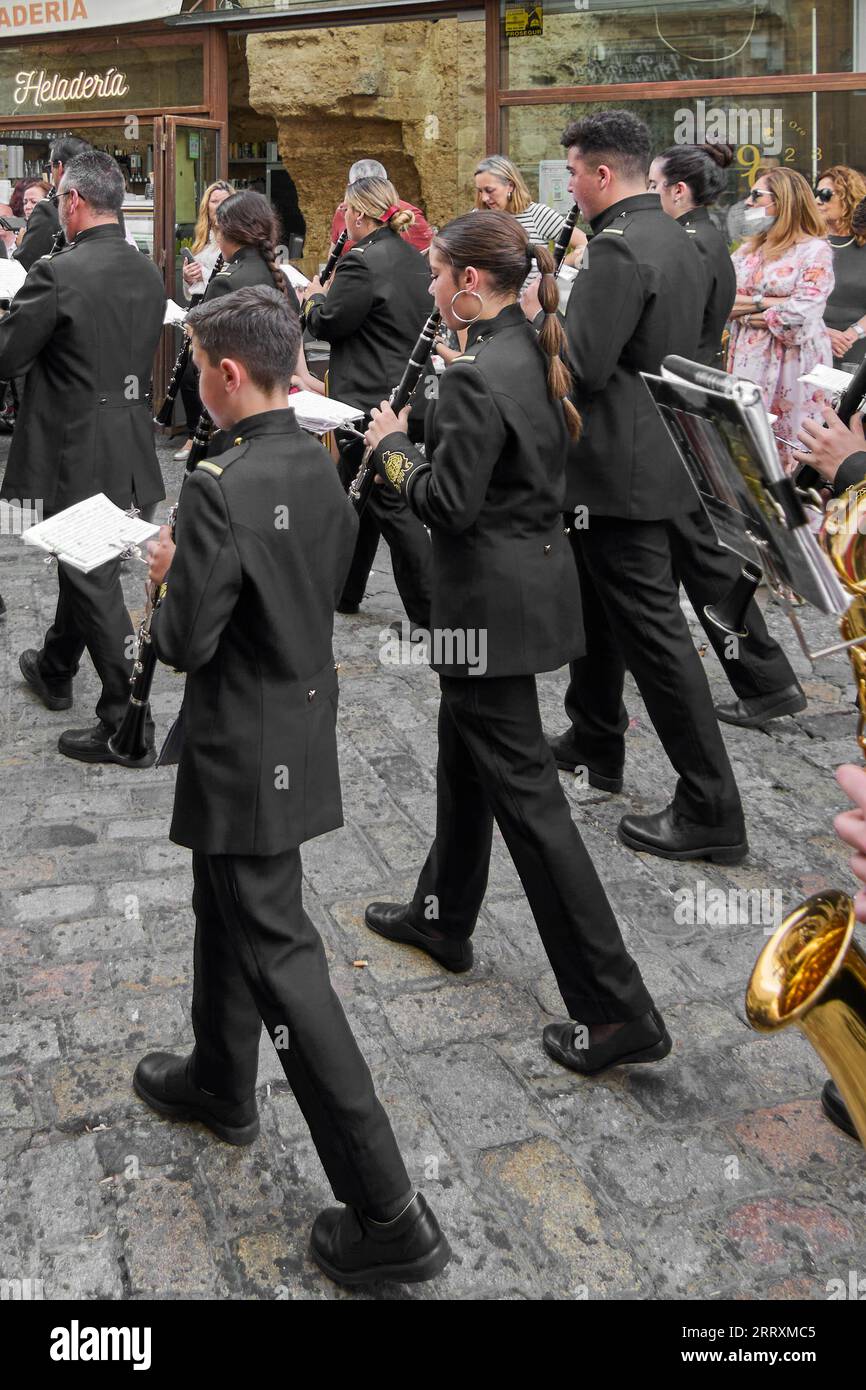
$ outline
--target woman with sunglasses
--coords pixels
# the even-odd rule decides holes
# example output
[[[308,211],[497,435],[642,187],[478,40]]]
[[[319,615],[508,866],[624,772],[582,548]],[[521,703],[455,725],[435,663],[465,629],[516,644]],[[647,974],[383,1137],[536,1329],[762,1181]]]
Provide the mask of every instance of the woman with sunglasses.
[[[866,230],[854,223],[853,214],[866,195],[866,178],[857,170],[841,165],[832,167],[820,176],[815,195],[833,253],[835,287],[827,302],[824,319],[830,338],[835,366],[854,369],[866,356]]]
[[[778,418],[774,426],[780,458],[788,473],[798,466],[786,441],[794,441],[805,418],[820,418],[825,393],[798,380],[820,363],[830,366],[833,352],[823,316],[834,285],[833,256],[810,186],[800,173],[781,166],[760,172],[747,198],[746,220],[751,234],[733,255],[738,290],[732,311],[728,370],[735,376],[752,381],[761,388],[766,408]]]

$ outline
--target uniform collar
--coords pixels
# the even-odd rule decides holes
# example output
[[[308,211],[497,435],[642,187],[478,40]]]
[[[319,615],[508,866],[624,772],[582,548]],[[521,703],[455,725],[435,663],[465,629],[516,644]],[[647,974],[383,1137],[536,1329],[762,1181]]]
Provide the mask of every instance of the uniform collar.
[[[241,247],[227,264],[236,264],[252,256],[261,254],[257,247],[250,245],[246,245]]]
[[[594,235],[603,230],[617,218],[624,217],[628,212],[647,210],[660,211],[660,202],[658,194],[648,192],[643,194],[626,197],[613,204],[596,217],[592,219],[590,224]]]
[[[679,216],[675,220],[684,226],[700,221],[709,221],[709,213],[707,208],[702,206],[698,206]]]
[[[261,413],[248,417],[225,429],[224,434],[234,447],[249,440],[271,435],[278,435],[299,432],[300,428],[293,410],[287,407]]]
[[[87,240],[105,237],[123,237],[124,235],[118,223],[106,223],[85,229],[78,233],[71,245],[77,245]]]
[[[353,243],[355,247],[367,245],[383,239],[386,236],[394,236],[395,234],[388,226],[384,225],[375,229],[365,237]]]
[[[468,327],[466,347],[483,341],[504,329],[528,323],[519,302],[504,308],[494,318],[476,321]]]

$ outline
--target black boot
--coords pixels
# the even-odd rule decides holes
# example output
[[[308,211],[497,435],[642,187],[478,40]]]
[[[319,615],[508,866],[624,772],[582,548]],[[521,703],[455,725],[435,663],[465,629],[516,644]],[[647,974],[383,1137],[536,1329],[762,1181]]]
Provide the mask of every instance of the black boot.
[[[626,815],[620,821],[618,830],[621,841],[632,849],[670,859],[688,860],[703,859],[722,864],[737,864],[748,854],[748,843],[742,816],[727,826],[705,826],[682,818],[672,804],[661,811],[648,815]]]
[[[425,952],[451,972],[462,973],[469,970],[473,964],[473,948],[470,940],[461,941],[448,938],[440,934],[433,935],[415,926],[411,914],[411,904],[372,903],[365,910],[365,924],[376,933],[392,941],[415,946]]]
[[[834,1081],[828,1080],[823,1087],[821,1098],[822,1108],[826,1116],[833,1124],[855,1140],[859,1140],[859,1136],[851,1119],[850,1113]]]
[[[222,1100],[196,1086],[189,1078],[190,1059],[163,1052],[147,1054],[139,1063],[133,1076],[133,1086],[140,1098],[159,1114],[172,1119],[200,1121],[225,1142],[239,1146],[251,1144],[258,1135],[260,1126],[254,1097],[244,1104]]]
[[[317,1265],[336,1282],[347,1285],[357,1285],[384,1280],[409,1283],[419,1282],[433,1278],[443,1270],[451,1258],[450,1247],[422,1194],[416,1192],[402,1213],[389,1222],[377,1222],[352,1207],[329,1208],[319,1214],[312,1229],[310,1253]]]
[[[543,1046],[548,1055],[561,1064],[585,1075],[593,1075],[615,1065],[660,1061],[671,1052],[672,1042],[659,1012],[654,1007],[649,1013],[627,1023],[602,1041],[586,1048],[578,1048],[574,1043],[575,1023],[571,1020],[547,1025],[543,1031]]]

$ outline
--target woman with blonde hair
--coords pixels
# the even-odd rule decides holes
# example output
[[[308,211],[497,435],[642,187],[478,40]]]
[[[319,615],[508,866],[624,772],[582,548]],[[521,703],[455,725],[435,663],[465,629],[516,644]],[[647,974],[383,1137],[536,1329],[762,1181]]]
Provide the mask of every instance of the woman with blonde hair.
[[[546,205],[533,201],[529,190],[518,168],[505,156],[497,154],[481,160],[475,171],[476,209],[505,211],[514,215],[523,227],[532,244],[546,244],[557,237],[565,221],[564,216]]]
[[[858,171],[842,164],[830,168],[820,175],[815,194],[833,253],[835,287],[827,303],[824,319],[830,337],[835,365],[853,370],[866,357],[866,233],[854,220],[854,212],[866,196],[866,178]]]
[[[413,213],[400,207],[394,185],[381,177],[361,177],[349,185],[344,198],[346,227],[355,245],[339,260],[325,292],[317,276],[305,288],[302,321],[315,337],[330,343],[329,392],[332,397],[364,411],[366,419],[399,382],[430,311],[428,260],[400,234],[414,222]],[[428,629],[430,608],[430,541],[424,526],[398,498],[376,487],[361,517],[354,558],[337,607],[342,614],[358,612],[381,535],[390,547],[395,581],[412,628]],[[347,489],[354,477],[365,448],[357,433],[338,433],[340,478]],[[420,387],[413,402],[411,430],[421,440],[426,397]]]
[[[200,202],[191,248],[194,260],[183,265],[183,290],[187,301],[204,294],[220,252],[215,239],[217,208],[236,191],[231,184],[219,179],[206,188]]]
[[[752,381],[761,388],[767,409],[778,417],[774,426],[781,460],[788,473],[797,467],[787,442],[795,441],[802,422],[808,418],[820,418],[824,392],[798,382],[818,364],[832,364],[831,341],[822,317],[834,285],[833,256],[809,183],[797,171],[779,166],[760,172],[747,198],[746,220],[752,234],[733,255],[738,290],[731,313],[731,336],[727,369],[734,375]]]

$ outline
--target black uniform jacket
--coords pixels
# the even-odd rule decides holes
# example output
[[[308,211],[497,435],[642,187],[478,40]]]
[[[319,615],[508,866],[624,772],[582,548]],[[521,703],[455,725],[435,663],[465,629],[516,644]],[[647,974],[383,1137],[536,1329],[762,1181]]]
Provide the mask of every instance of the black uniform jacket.
[[[697,495],[639,373],[658,373],[663,358],[672,352],[694,360],[698,345],[705,303],[704,275],[699,258],[692,253],[689,237],[677,221],[663,212],[657,195],[651,193],[624,198],[591,221],[594,235],[587,246],[586,262],[574,283],[566,310],[568,353],[575,379],[574,401],[583,416],[584,434],[570,452],[567,502],[569,510],[580,503],[591,513],[636,520],[659,520],[699,506]]]
[[[431,530],[433,553],[432,625],[434,640],[431,665],[443,675],[513,676],[556,669],[584,651],[578,578],[561,515],[564,503],[567,432],[562,405],[549,400],[546,379],[546,359],[518,304],[504,309],[497,317],[469,328],[465,355],[455,360],[441,376],[439,397],[428,412],[425,435],[426,459],[404,434],[392,434],[382,441],[375,455],[379,473],[404,495],[409,506]],[[443,637],[437,661],[436,633],[465,632],[465,651],[485,633],[486,668],[483,672],[460,660],[449,660],[448,644]],[[459,643],[450,652],[459,658]]]
[[[126,242],[118,224],[105,224],[81,232],[67,248],[34,264],[8,315],[0,321],[0,380],[27,374],[19,421],[13,437],[0,498],[41,499],[48,515],[102,491],[120,507],[129,507],[134,492],[140,508],[162,499],[165,494],[154,444],[152,412],[148,397],[154,357],[163,327],[165,291],[157,266]]]
[[[159,659],[187,674],[183,708],[184,743],[179,762],[171,837],[175,842],[209,854],[272,855],[343,824],[335,733],[338,689],[332,646],[333,614],[353,552],[358,522],[327,451],[298,425],[292,409],[255,415],[235,425],[227,452],[199,464],[184,484],[176,525],[177,550],[167,578],[167,592],[151,623]]]
[[[701,259],[705,277],[705,303],[703,320],[696,360],[707,365],[718,365],[722,334],[736,296],[736,271],[724,237],[712,221],[706,207],[697,207],[675,219],[686,232]]]
[[[56,200],[52,197],[46,197],[35,205],[28,221],[26,230],[20,245],[13,255],[28,271],[36,260],[48,254],[52,249],[56,235],[60,230],[59,215]]]
[[[226,262],[218,274],[211,276],[201,302],[210,302],[216,297],[229,294],[239,289],[264,285],[275,288],[275,282],[267,262],[255,246],[246,246],[241,248],[231,260]],[[294,289],[286,278],[286,286],[289,302],[296,313],[300,314],[300,307]]]
[[[427,259],[400,236],[383,226],[357,243],[339,260],[326,296],[314,294],[304,305],[304,324],[315,337],[331,343],[328,383],[330,396],[367,412],[387,397],[400,380],[422,328],[433,307],[429,291],[430,271]],[[426,401],[420,388],[414,395],[413,417],[423,418]]]

